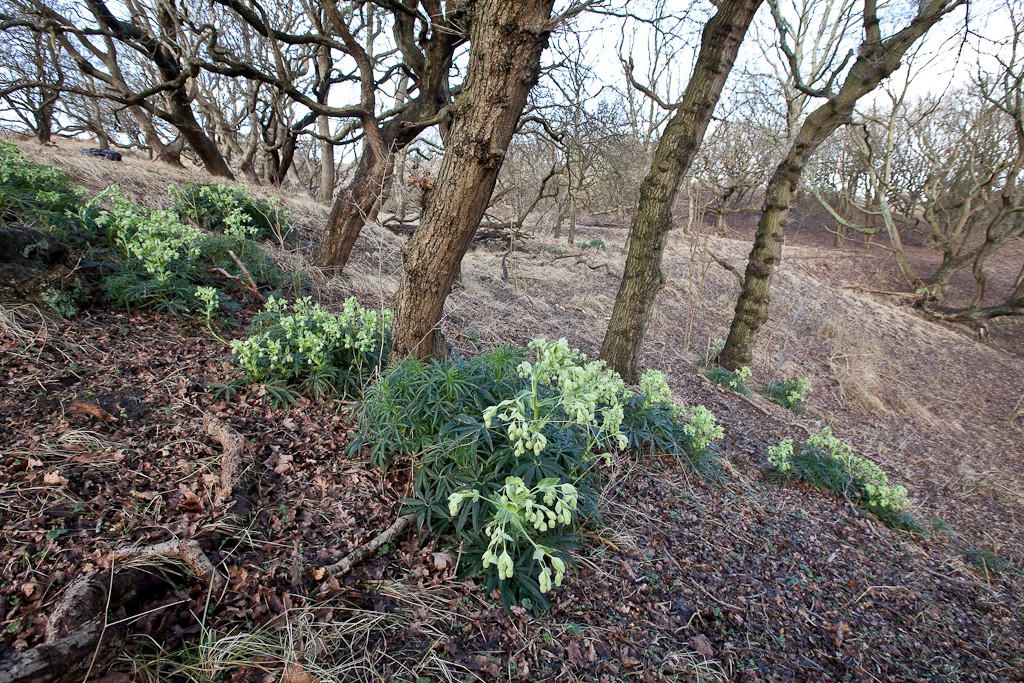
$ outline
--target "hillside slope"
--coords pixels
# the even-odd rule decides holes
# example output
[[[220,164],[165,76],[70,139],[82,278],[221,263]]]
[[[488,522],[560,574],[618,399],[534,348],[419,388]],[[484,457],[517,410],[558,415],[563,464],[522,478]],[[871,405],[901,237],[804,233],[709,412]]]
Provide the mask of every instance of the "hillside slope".
[[[454,579],[458,554],[404,539],[339,581],[317,579],[317,571],[392,524],[410,479],[404,467],[381,474],[361,455],[345,455],[352,429],[349,404],[301,402],[288,410],[270,410],[250,391],[225,402],[206,389],[230,376],[231,361],[201,325],[148,313],[93,309],[60,324],[8,313],[0,344],[0,428],[5,462],[0,563],[4,658],[42,642],[50,610],[77,573],[106,565],[112,548],[189,536],[209,527],[219,448],[204,431],[203,416],[212,413],[241,433],[251,446],[251,521],[210,555],[230,569],[226,596],[207,610],[204,590],[185,587],[135,626],[139,633],[176,633],[169,651],[202,634],[210,642],[234,628],[258,634],[252,669],[228,680],[258,680],[256,657],[280,674],[280,659],[297,658],[312,680],[981,680],[1024,680],[1024,484],[1024,420],[1013,416],[1024,388],[1024,326],[1016,320],[993,322],[988,344],[962,329],[938,325],[889,297],[864,292],[877,256],[854,247],[826,254],[819,245],[790,244],[775,286],[770,322],[753,367],[755,387],[780,377],[807,376],[814,385],[808,410],[800,418],[758,397],[742,397],[714,386],[692,368],[714,338],[725,336],[738,284],[709,254],[741,265],[748,243],[719,236],[695,239],[676,230],[665,256],[669,284],[659,297],[642,363],[665,371],[677,396],[710,407],[727,430],[720,448],[727,472],[723,483],[711,483],[660,458],[618,460],[605,470],[604,518],[588,528],[574,572],[549,613],[536,618],[519,609],[507,615],[471,583]],[[483,246],[468,255],[442,325],[457,351],[468,355],[507,341],[560,337],[596,356],[622,267],[624,231],[591,228],[580,239],[602,239],[607,248],[566,248],[540,237],[511,252]],[[772,477],[765,465],[767,447],[788,436],[802,438],[826,424],[909,489],[914,513],[950,531],[921,537],[891,530],[839,498]],[[175,171],[129,156],[120,165],[85,158],[67,143],[56,149],[24,146],[26,156],[68,169],[92,194],[115,182],[140,203],[160,204],[168,183],[203,179],[199,172]],[[369,225],[347,274],[332,281],[312,278],[317,297],[331,307],[353,293],[367,304],[389,303],[400,276],[400,238]],[[281,192],[309,241],[315,241],[328,209]],[[97,405],[120,418],[106,423],[73,408],[77,402]],[[305,253],[275,250],[275,259],[291,268],[307,268]],[[140,638],[132,648],[153,653]]]

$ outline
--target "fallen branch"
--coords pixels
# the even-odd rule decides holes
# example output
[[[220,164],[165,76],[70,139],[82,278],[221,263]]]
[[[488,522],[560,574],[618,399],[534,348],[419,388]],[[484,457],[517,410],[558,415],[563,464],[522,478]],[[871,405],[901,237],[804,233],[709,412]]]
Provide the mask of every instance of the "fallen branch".
[[[318,580],[328,577],[339,577],[348,573],[354,567],[364,561],[381,547],[406,531],[413,523],[416,515],[408,514],[396,519],[393,524],[372,540],[356,549],[336,563],[322,568],[322,574],[319,570],[314,574]]]
[[[742,288],[744,280],[742,273],[733,265],[721,257],[712,252],[708,252],[711,259],[716,263],[732,274],[738,282],[740,287]]]
[[[872,294],[876,294],[906,298],[917,300],[921,300],[921,296],[915,293],[898,291],[884,290],[873,289],[855,285],[847,285],[842,287],[844,289]]]
[[[233,251],[228,250],[229,255],[239,268],[244,276],[244,279],[240,277],[232,275],[221,268],[214,268],[213,270],[223,276],[242,285],[246,289],[261,303],[266,302],[263,296],[260,292],[254,280],[244,264]]]
[[[203,421],[203,425],[208,435],[222,445],[220,484],[214,496],[214,508],[218,507],[223,504],[232,493],[242,462],[242,457],[245,452],[246,443],[243,437],[225,423],[214,417],[209,413],[205,413]]]

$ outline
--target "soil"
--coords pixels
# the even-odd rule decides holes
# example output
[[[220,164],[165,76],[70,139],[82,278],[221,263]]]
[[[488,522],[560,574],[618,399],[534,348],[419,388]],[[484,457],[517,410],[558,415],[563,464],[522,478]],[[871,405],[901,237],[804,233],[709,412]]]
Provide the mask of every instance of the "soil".
[[[350,449],[352,403],[301,401],[287,410],[269,409],[255,388],[225,397],[215,393],[234,373],[228,352],[200,324],[147,312],[126,312],[93,305],[71,320],[55,321],[6,303],[0,343],[0,661],[43,643],[48,616],[71,580],[85,572],[109,572],[113,550],[199,536],[229,519],[214,503],[221,448],[203,430],[203,415],[212,414],[242,434],[250,446],[247,468],[249,515],[206,553],[228,578],[228,590],[215,600],[198,584],[181,578],[132,627],[135,637],[116,668],[144,681],[158,651],[149,635],[180,660],[187,642],[227,643],[226,634],[255,633],[278,644],[212,676],[233,681],[394,680],[737,681],[1024,681],[1024,365],[1024,320],[993,320],[983,340],[974,329],[937,323],[909,307],[901,297],[867,291],[900,291],[885,251],[859,245],[834,246],[824,226],[792,231],[774,288],[771,319],[753,366],[755,386],[786,376],[810,377],[814,387],[807,412],[798,417],[756,395],[744,397],[714,386],[692,367],[714,338],[725,336],[738,286],[710,254],[741,266],[750,243],[742,225],[728,236],[673,233],[664,264],[669,283],[660,296],[642,362],[665,371],[679,400],[709,406],[727,430],[719,448],[726,474],[721,482],[706,481],[669,459],[620,457],[604,470],[603,518],[586,524],[573,572],[546,615],[505,610],[471,580],[458,578],[458,549],[420,545],[411,533],[338,581],[321,570],[379,534],[397,518],[410,481],[407,463],[383,473]],[[576,239],[602,239],[607,247],[582,249],[538,237],[507,254],[502,246],[476,248],[467,258],[442,325],[459,353],[472,353],[502,342],[560,336],[596,356],[622,271],[624,230],[591,227]],[[925,537],[894,531],[835,496],[773,478],[765,464],[766,448],[784,437],[802,438],[826,424],[909,489],[914,513],[935,529]],[[330,306],[355,293],[368,305],[388,301],[399,276],[401,239],[370,226],[346,275],[318,285],[317,296]],[[158,185],[161,167],[128,156],[90,175],[116,180],[119,171]],[[285,196],[305,229],[314,234],[327,209]],[[72,173],[103,162],[25,148],[51,164],[69,158]],[[1013,270],[1011,257],[993,264],[994,281]],[[279,262],[302,266],[304,255],[281,253]]]

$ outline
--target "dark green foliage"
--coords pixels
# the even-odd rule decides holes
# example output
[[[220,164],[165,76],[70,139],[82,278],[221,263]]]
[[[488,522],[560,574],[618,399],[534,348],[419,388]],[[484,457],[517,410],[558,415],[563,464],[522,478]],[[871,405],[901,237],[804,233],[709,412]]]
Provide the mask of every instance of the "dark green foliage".
[[[70,246],[81,244],[94,236],[95,227],[92,223],[89,208],[83,207],[82,192],[63,171],[53,167],[32,164],[24,159],[14,144],[6,141],[0,141],[0,228],[16,223],[48,233],[57,240]]]
[[[713,383],[717,385],[722,386],[743,395],[749,395],[752,393],[746,383],[750,375],[750,370],[745,366],[736,371],[731,371],[717,365],[711,365],[704,370],[705,376]]]
[[[592,248],[606,250],[607,247],[604,241],[600,239],[593,239],[588,241],[584,241],[577,244],[578,247],[582,249],[587,249]]]
[[[719,480],[723,474],[713,444],[701,448],[691,436],[682,412],[673,404],[666,402],[649,403],[644,395],[634,395],[623,402],[624,414],[622,429],[628,440],[627,450],[639,455],[663,454],[671,456],[708,479]]]
[[[803,413],[806,407],[806,395],[810,390],[810,384],[806,379],[796,378],[789,378],[772,382],[762,389],[762,393],[771,401],[781,406],[789,409],[799,416]]]
[[[577,484],[582,515],[597,515],[595,488],[597,476],[593,454],[585,450],[590,438],[579,426],[564,422],[544,431],[549,444],[540,455],[516,456],[503,428],[483,424],[482,412],[525,389],[528,382],[517,374],[516,367],[526,356],[525,349],[506,346],[474,358],[436,361],[403,360],[395,363],[365,395],[358,412],[360,432],[349,448],[354,452],[368,445],[373,462],[383,468],[399,455],[413,456],[415,465],[412,495],[405,501],[407,511],[416,513],[418,525],[430,537],[453,535],[462,548],[462,565],[467,575],[483,573],[482,558],[489,544],[484,528],[494,509],[484,500],[466,502],[453,519],[447,510],[448,498],[453,493],[473,487],[484,497],[492,497],[510,475],[520,477],[529,487],[548,477]],[[487,573],[487,588],[499,588],[505,605],[520,604],[543,610],[549,601],[541,591],[528,552],[514,552],[519,568],[512,579],[500,581],[494,572]],[[567,560],[567,552],[579,544],[574,533],[553,532],[543,535],[543,541]]]
[[[904,487],[890,485],[886,474],[874,463],[855,454],[850,446],[833,436],[830,429],[826,428],[795,448],[791,438],[769,448],[769,463],[781,476],[797,478],[807,483],[845,498],[862,509],[874,514],[889,526],[919,534],[927,532],[924,525],[913,515],[906,511],[907,492]]]
[[[174,209],[181,218],[189,220],[206,231],[248,236],[258,240],[273,239],[282,244],[290,231],[288,212],[282,208],[278,202],[251,198],[242,190],[222,183],[216,184],[189,183],[182,186],[172,186],[167,190],[174,200]]]
[[[483,574],[487,590],[498,588],[506,606],[516,604],[539,610],[548,607],[549,599],[541,590],[532,547],[520,537],[509,541],[508,550],[516,565],[511,577],[502,581],[494,570],[486,571],[483,562],[490,540],[485,529],[494,516],[493,502],[509,477],[519,477],[528,489],[547,479],[573,484],[578,492],[578,519],[598,519],[597,495],[602,451],[614,440],[602,439],[593,427],[574,421],[557,407],[541,431],[547,443],[539,452],[516,454],[506,426],[497,421],[488,426],[482,416],[487,409],[531,390],[532,380],[519,374],[519,365],[530,356],[526,349],[506,346],[470,359],[401,360],[391,365],[377,383],[367,390],[357,412],[359,433],[350,446],[350,453],[368,447],[372,462],[386,468],[398,456],[413,458],[413,488],[405,503],[406,512],[415,513],[419,527],[427,538],[446,537],[460,548],[462,568],[467,575]],[[710,456],[697,450],[678,412],[668,403],[649,406],[645,395],[625,398],[623,427],[630,450],[667,452],[709,474],[713,470]],[[578,532],[571,526],[555,526],[538,534],[538,541],[566,562],[579,543]],[[449,512],[450,495],[474,489],[480,497],[463,500],[454,517]],[[558,395],[558,387],[541,385],[537,390],[540,404]]]
[[[223,273],[230,275],[236,283],[245,279],[240,267],[231,256],[233,252],[245,266],[259,289],[281,292],[301,293],[305,287],[305,274],[301,272],[293,274],[281,269],[257,243],[250,239],[211,235],[203,237],[200,247],[201,258],[206,266],[206,272],[211,274],[207,284],[224,283]]]
[[[1021,573],[1011,562],[994,551],[987,549],[981,549],[969,548],[966,553],[968,560],[976,572],[987,578],[990,576],[1003,574],[1011,572]]]

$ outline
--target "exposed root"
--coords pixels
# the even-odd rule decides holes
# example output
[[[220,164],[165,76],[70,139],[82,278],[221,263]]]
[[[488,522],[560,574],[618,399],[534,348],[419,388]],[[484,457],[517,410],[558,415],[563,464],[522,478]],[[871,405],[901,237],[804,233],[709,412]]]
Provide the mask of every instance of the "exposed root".
[[[219,486],[214,497],[214,507],[219,507],[230,498],[238,477],[246,447],[246,443],[243,437],[225,423],[210,414],[206,413],[203,420],[203,425],[208,435],[222,446],[221,469]]]

